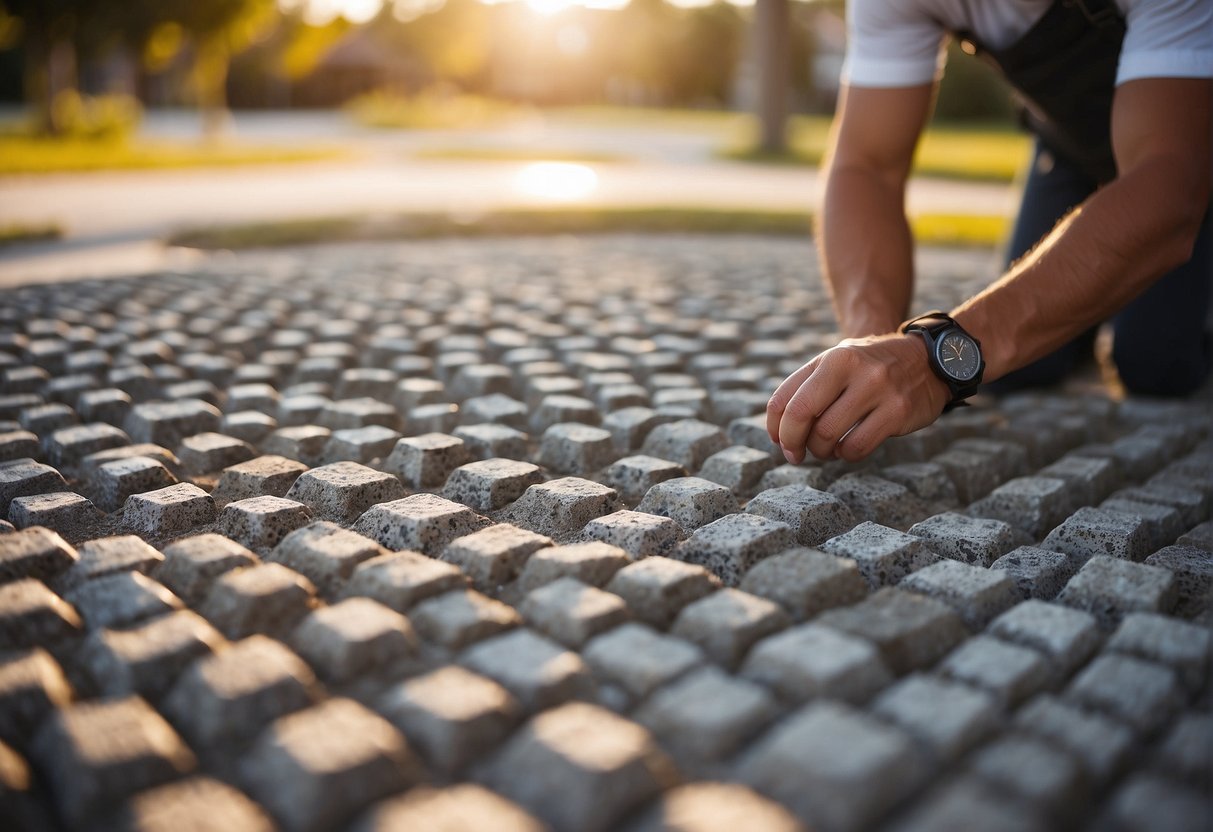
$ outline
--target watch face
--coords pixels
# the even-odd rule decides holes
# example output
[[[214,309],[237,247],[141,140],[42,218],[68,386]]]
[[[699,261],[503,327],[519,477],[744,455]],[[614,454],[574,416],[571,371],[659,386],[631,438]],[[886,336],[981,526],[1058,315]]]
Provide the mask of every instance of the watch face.
[[[940,365],[947,374],[958,382],[965,382],[974,378],[980,368],[981,360],[977,344],[966,334],[954,331],[948,333],[937,342],[937,355]]]

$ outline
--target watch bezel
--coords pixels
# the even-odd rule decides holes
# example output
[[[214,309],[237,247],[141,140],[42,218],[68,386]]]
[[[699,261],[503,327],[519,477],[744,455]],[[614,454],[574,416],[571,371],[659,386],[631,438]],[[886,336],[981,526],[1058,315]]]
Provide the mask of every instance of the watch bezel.
[[[952,325],[940,330],[935,336],[933,346],[934,359],[936,364],[947,377],[959,385],[964,385],[973,381],[981,371],[983,362],[980,347],[975,338],[956,325]],[[953,336],[957,336],[965,340],[973,347],[976,358],[976,363],[972,372],[966,376],[960,376],[950,370],[947,365],[942,354],[942,350],[946,341]]]

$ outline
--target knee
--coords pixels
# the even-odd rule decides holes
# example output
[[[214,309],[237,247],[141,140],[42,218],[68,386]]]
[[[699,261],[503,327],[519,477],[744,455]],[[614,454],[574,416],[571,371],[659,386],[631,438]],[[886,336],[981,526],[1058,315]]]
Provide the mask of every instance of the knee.
[[[1158,349],[1132,349],[1129,345],[1118,343],[1113,346],[1112,357],[1122,383],[1129,394],[1162,397],[1182,397],[1197,392],[1210,374],[1210,346],[1206,336],[1205,343],[1194,349],[1190,346],[1185,349],[1164,350]]]

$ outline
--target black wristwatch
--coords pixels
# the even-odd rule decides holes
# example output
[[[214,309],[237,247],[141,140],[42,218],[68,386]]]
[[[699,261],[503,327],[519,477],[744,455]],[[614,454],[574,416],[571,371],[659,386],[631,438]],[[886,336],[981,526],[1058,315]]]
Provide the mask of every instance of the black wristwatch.
[[[917,332],[923,337],[927,350],[929,363],[933,372],[946,383],[951,393],[951,398],[944,412],[964,404],[964,400],[976,393],[982,381],[985,365],[979,342],[968,333],[950,316],[940,311],[933,311],[903,323],[898,330],[903,333]]]

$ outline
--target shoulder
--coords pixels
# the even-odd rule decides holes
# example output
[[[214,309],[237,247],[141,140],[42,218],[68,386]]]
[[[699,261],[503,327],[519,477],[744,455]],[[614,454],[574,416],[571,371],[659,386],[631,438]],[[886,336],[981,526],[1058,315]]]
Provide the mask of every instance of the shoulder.
[[[1126,20],[1126,31],[1117,78],[1117,84],[1133,79],[1155,77],[1213,78],[1213,0],[1117,0]]]

